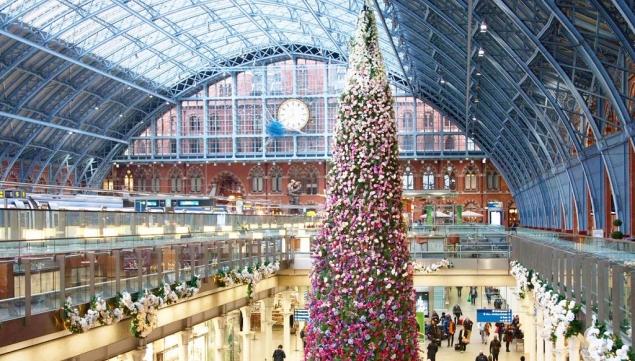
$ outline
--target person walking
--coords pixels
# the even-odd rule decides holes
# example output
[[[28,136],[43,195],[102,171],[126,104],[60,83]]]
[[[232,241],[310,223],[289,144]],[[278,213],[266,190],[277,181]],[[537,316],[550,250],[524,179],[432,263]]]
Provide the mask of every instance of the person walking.
[[[460,286],[455,287],[457,288],[457,294],[459,298],[461,297],[462,293],[462,287]]]
[[[502,342],[502,340],[504,332],[504,324],[500,322],[498,322],[495,324],[496,328],[496,333],[498,334],[498,338],[499,342]]]
[[[498,359],[501,347],[501,343],[498,339],[494,337],[490,343],[489,349],[494,361],[498,361]]]
[[[446,316],[449,318],[448,323],[448,347],[450,347],[454,345],[454,337],[456,330],[456,324],[450,315]]]
[[[478,296],[477,287],[471,287],[470,290],[470,301],[472,305],[475,305],[476,303],[476,299]]]
[[[303,349],[306,348],[306,334],[305,329],[306,331],[306,325],[305,325],[300,332],[300,337],[302,341],[303,345]]]
[[[460,317],[462,315],[462,311],[459,305],[457,304],[456,303],[453,307],[452,312],[454,314],[455,318],[455,322],[458,326]]]
[[[283,350],[283,346],[281,345],[279,345],[277,349],[274,351],[273,356],[273,361],[284,361],[284,360],[286,357],[286,355],[284,351]]]
[[[481,340],[482,344],[487,344],[487,340],[485,330],[485,323],[483,322],[478,322],[477,324],[479,329],[479,333],[481,337]]]
[[[506,348],[506,352],[510,352],[509,347],[510,344],[513,340],[513,329],[511,325],[508,325],[506,329],[505,330],[505,339],[504,337]]]
[[[436,340],[430,340],[430,342],[427,347],[427,354],[428,360],[432,361],[436,361],[436,354],[438,351],[438,347],[436,342],[434,341]]]
[[[483,351],[480,351],[478,356],[476,357],[475,361],[488,361],[486,356],[484,355]]]

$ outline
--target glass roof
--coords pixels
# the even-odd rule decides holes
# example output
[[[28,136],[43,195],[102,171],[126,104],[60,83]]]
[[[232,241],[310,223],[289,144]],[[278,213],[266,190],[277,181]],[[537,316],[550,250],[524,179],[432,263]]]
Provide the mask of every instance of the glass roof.
[[[42,31],[54,39],[59,39],[72,44],[111,63],[130,70],[161,87],[169,87],[198,72],[220,67],[221,62],[257,49],[280,44],[301,44],[341,53],[347,51],[347,43],[354,30],[362,1],[332,0],[129,0],[0,0],[0,12],[10,16],[12,20],[23,22]],[[385,60],[389,69],[397,70],[397,61],[386,34],[380,25]]]

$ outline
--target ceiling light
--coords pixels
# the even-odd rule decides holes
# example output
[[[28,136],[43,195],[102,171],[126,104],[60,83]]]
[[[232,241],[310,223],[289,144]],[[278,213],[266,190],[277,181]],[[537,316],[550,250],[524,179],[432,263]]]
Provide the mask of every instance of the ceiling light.
[[[119,117],[123,117],[123,114],[119,114]]]
[[[97,105],[95,108],[96,111],[100,109],[99,108]]]
[[[68,135],[73,135],[74,134],[73,131],[68,131]]]
[[[488,27],[487,26],[486,22],[484,20],[482,23],[481,21],[480,28],[480,32],[483,33],[487,32]]]
[[[441,83],[442,85],[446,83],[444,79],[441,79],[440,81],[440,85]]]
[[[476,121],[476,117],[473,116],[472,119],[474,121]]]
[[[477,70],[475,75],[477,76],[481,76],[482,75],[480,71],[478,70]]]
[[[485,51],[481,46],[478,51],[478,57],[483,57],[485,55]]]

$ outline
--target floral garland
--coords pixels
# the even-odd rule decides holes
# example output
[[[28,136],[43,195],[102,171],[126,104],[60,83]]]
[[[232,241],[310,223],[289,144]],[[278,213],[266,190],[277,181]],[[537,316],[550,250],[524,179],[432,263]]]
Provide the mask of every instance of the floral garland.
[[[125,291],[118,295],[111,304],[100,297],[92,297],[88,310],[81,316],[78,307],[73,307],[72,299],[68,296],[62,311],[65,328],[74,333],[82,333],[100,325],[109,325],[120,321],[125,317],[133,317],[130,326],[131,333],[138,338],[146,337],[157,326],[158,318],[158,310],[162,305],[172,304],[184,299],[191,297],[199,292],[201,282],[198,276],[192,276],[191,280],[184,282],[177,282],[172,285],[165,283],[160,287],[153,290],[145,290],[139,294],[142,296],[137,299],[131,294]]]
[[[516,280],[517,287],[520,298],[523,299],[525,298],[525,294],[528,290],[529,283],[532,277],[531,271],[528,270],[517,261],[510,261],[511,268],[510,273]]]
[[[519,291],[519,297],[524,298],[527,291],[533,291],[537,306],[543,311],[544,319],[543,332],[547,335],[554,341],[560,336],[564,336],[565,339],[576,335],[582,333],[582,323],[576,317],[582,307],[573,301],[566,300],[564,296],[554,291],[550,285],[539,277],[538,273],[529,270],[516,261],[510,261],[511,273],[516,280]]]
[[[614,334],[609,334],[606,325],[598,321],[595,313],[592,317],[592,325],[586,332],[586,340],[588,344],[588,349],[587,349],[592,360],[597,361],[624,361],[635,360],[635,358],[629,346],[623,344],[621,338]]]
[[[280,269],[280,264],[278,261],[271,263],[267,261],[266,262],[244,267],[241,269],[237,269],[231,270],[227,267],[219,270],[215,277],[215,279],[217,286],[222,287],[231,286],[239,284],[245,284],[248,286],[247,291],[247,296],[250,302],[253,296],[253,291],[256,284],[263,279],[271,276]]]
[[[443,259],[438,262],[427,266],[422,263],[418,262],[413,262],[413,268],[414,272],[426,274],[432,273],[437,271],[443,268],[453,268],[453,264],[447,259]]]
[[[63,316],[65,328],[75,334],[85,332],[95,327],[102,325],[109,325],[120,321],[123,317],[123,312],[121,308],[113,306],[109,307],[106,301],[100,297],[92,297],[89,308],[82,317],[77,307],[73,307],[71,297],[68,297],[63,308]]]

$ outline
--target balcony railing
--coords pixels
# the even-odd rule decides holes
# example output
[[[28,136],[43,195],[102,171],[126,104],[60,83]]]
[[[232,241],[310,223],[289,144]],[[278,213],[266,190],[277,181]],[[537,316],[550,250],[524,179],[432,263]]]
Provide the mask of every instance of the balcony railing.
[[[0,276],[6,287],[0,287],[0,322],[60,309],[69,295],[75,304],[88,303],[94,295],[108,299],[123,291],[133,292],[159,287],[165,282],[171,283],[188,280],[195,274],[203,279],[214,276],[220,268],[234,268],[263,262],[285,261],[290,259],[290,236],[269,234],[253,236],[255,232],[243,232],[231,236],[200,235],[194,238],[178,238],[162,237],[160,243],[156,243],[157,239],[136,238],[128,237],[124,244],[118,243],[116,248],[81,250],[71,247],[68,252],[59,252],[44,256],[22,257],[0,261]]]

